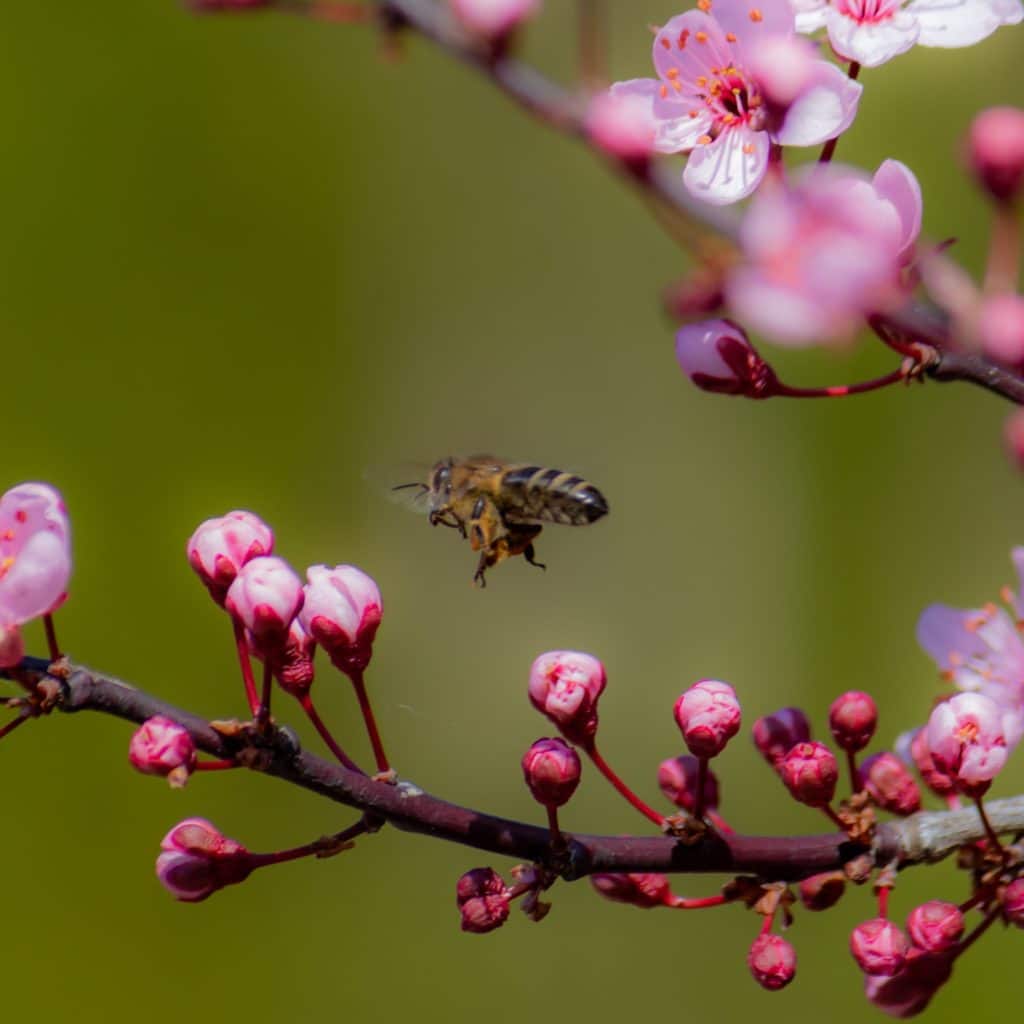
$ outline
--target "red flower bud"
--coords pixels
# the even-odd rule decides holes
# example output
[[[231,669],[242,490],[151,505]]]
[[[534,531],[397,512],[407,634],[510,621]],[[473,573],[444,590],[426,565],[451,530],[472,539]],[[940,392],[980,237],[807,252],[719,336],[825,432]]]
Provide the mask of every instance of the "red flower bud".
[[[321,564],[308,568],[300,621],[308,634],[323,647],[335,666],[344,672],[362,672],[371,659],[373,642],[382,618],[382,599],[379,589],[373,579],[353,565],[339,565],[331,569]]]
[[[132,736],[129,747],[129,761],[141,773],[167,777],[173,787],[184,786],[195,766],[197,757],[193,740],[186,729],[164,716],[153,716],[141,725]]]
[[[967,140],[967,157],[970,168],[981,185],[998,201],[1011,202],[1016,198],[1024,181],[1024,110],[1011,107],[994,107],[983,111],[972,121]]]
[[[1008,922],[1019,928],[1024,928],[1024,878],[1017,878],[1006,886],[1002,896],[1004,916]]]
[[[898,1018],[909,1018],[921,1013],[941,986],[948,980],[952,971],[953,953],[928,953],[911,947],[903,970],[894,977],[865,975],[865,991],[868,1001],[889,1015]]]
[[[241,844],[224,836],[210,823],[204,819],[194,818],[180,822],[163,839],[156,866],[159,882],[179,900],[189,902],[199,902],[221,888],[244,881],[254,868],[253,858]]]
[[[600,873],[589,876],[592,886],[602,896],[612,901],[630,904],[645,909],[670,904],[672,897],[669,880],[663,874],[649,873],[638,873],[620,874]]]
[[[754,724],[752,732],[755,745],[765,759],[776,768],[794,745],[810,740],[810,725],[804,712],[798,708],[788,707],[758,719]]]
[[[910,733],[903,733],[897,741],[896,747],[904,761],[913,763],[921,776],[923,782],[932,792],[941,797],[946,797],[956,791],[956,784],[953,778],[936,767],[928,747],[926,729],[920,728]]]
[[[598,722],[598,700],[606,684],[605,668],[599,660],[588,654],[571,651],[552,651],[539,656],[531,666],[528,692],[531,703],[551,720],[569,741],[586,747],[596,733]]]
[[[842,872],[837,871],[816,874],[800,881],[799,886],[799,894],[804,907],[810,911],[823,911],[835,905],[843,895],[845,888],[845,877]]]
[[[661,762],[658,772],[658,783],[665,796],[677,806],[692,814],[696,812],[697,783],[699,767],[698,759],[687,754]],[[717,778],[709,768],[706,773],[703,805],[706,810],[718,808],[719,803],[719,786]]]
[[[301,581],[288,564],[278,557],[270,556],[251,559],[240,569],[236,578],[229,588],[225,600],[225,609],[249,631],[257,647],[263,652],[273,652],[285,645],[291,624],[303,604],[303,594]]]
[[[943,901],[933,900],[914,908],[908,917],[907,930],[911,940],[917,947],[927,952],[939,953],[950,950],[958,944],[964,932],[965,923],[963,914],[956,905]]]
[[[227,590],[244,564],[254,558],[271,554],[273,549],[273,531],[258,517],[248,511],[233,511],[224,516],[207,520],[200,524],[187,542],[186,551],[190,565],[200,578],[218,604],[223,605]]]
[[[790,983],[795,976],[797,963],[795,951],[791,944],[780,936],[773,934],[761,934],[754,941],[748,953],[747,962],[752,975],[759,985],[770,991],[780,990]]]
[[[508,889],[500,875],[490,868],[477,868],[463,874],[458,880],[456,890],[456,900],[461,916],[461,926],[463,931],[482,934],[494,930],[504,924],[509,915],[510,898]]]
[[[857,963],[866,974],[884,976],[888,977],[897,974],[904,966],[909,948],[909,944],[903,932],[896,926],[884,918],[875,918],[857,925],[852,931],[850,941],[850,950]]]
[[[701,680],[682,694],[676,702],[674,710],[675,718],[688,748],[694,756],[704,758],[717,756],[739,729],[741,722],[741,710],[734,689],[724,682],[713,680]]]
[[[871,696],[859,691],[850,691],[837,698],[830,707],[829,722],[832,733],[839,747],[845,751],[855,753],[867,746],[874,734],[877,723],[877,708]]]
[[[917,812],[921,807],[921,796],[919,788],[902,761],[894,753],[882,752],[866,758],[860,767],[865,788],[877,806],[891,813],[905,816]]]
[[[834,795],[838,778],[838,769],[835,757],[826,745],[816,741],[799,743],[789,751],[779,766],[780,775],[793,797],[800,802],[812,806],[824,806],[830,803]]]
[[[749,341],[743,329],[729,320],[713,319],[684,325],[676,333],[676,356],[681,368],[698,388],[710,392],[742,396],[755,399],[769,397],[774,393],[778,382],[772,369],[760,356]]]
[[[579,784],[581,772],[581,761],[575,750],[561,739],[550,738],[537,740],[528,750],[521,761],[526,783],[536,801],[549,808],[560,807],[570,799]]]

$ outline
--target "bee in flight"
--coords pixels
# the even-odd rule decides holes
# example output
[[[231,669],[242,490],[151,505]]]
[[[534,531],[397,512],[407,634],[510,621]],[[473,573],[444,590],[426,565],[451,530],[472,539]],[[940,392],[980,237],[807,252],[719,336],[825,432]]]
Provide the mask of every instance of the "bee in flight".
[[[608,503],[600,491],[581,477],[568,472],[522,463],[511,463],[489,455],[477,455],[463,459],[447,458],[436,463],[431,470],[427,481],[400,485],[393,490],[417,488],[428,509],[430,523],[455,529],[481,554],[473,580],[482,587],[486,585],[485,571],[511,556],[522,554],[526,561],[543,569],[544,565],[536,561],[533,543],[546,523],[580,526],[592,523],[608,513]]]

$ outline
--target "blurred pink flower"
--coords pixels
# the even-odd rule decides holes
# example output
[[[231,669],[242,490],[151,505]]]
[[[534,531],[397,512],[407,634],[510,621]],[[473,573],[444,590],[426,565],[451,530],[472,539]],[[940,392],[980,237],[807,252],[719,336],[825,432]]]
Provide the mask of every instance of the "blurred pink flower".
[[[786,145],[817,145],[842,133],[853,122],[862,89],[833,65],[816,59],[801,77],[796,90],[772,78],[771,95],[788,92],[792,98],[779,124],[768,123],[760,83],[750,69],[760,46],[793,36],[795,19],[787,0],[768,0],[754,5],[746,0],[716,0],[713,10],[691,10],[669,20],[657,33],[652,54],[658,79],[635,79],[612,87],[623,93],[647,98],[655,123],[654,150],[664,153],[686,152],[690,154],[682,180],[693,195],[715,205],[732,203],[751,195],[766,174],[771,141]]]
[[[979,113],[972,122],[966,142],[966,153],[969,166],[978,180],[996,200],[1008,203],[1016,198],[1024,181],[1024,109],[1003,106],[989,108]]]
[[[450,0],[450,5],[456,16],[469,31],[477,35],[493,39],[506,35],[524,21],[535,14],[540,6],[540,0]]]
[[[904,5],[903,0],[792,0],[798,32],[810,33],[825,27],[832,49],[844,60],[856,62],[866,67],[877,67],[918,44],[928,47],[955,48],[970,46],[984,39],[1001,26],[1019,23],[1024,13],[1020,0],[912,0]]]
[[[18,626],[55,610],[64,600],[71,570],[70,525],[62,499],[55,489],[43,483],[25,483],[10,489],[0,499],[0,643],[2,666],[16,663],[20,659],[21,643]]]
[[[869,181],[854,170],[831,166],[815,166],[791,185],[772,183],[757,194],[743,221],[740,235],[744,258],[728,277],[725,291],[729,307],[738,319],[780,344],[799,346],[848,340],[866,314],[882,308],[899,295],[899,268],[910,260],[921,225],[922,201],[917,178],[900,161],[886,160]]]
[[[776,391],[777,379],[771,368],[755,350],[741,327],[726,319],[714,319],[685,324],[676,333],[675,352],[679,365],[697,387],[708,392],[758,398],[771,397]]]
[[[614,84],[609,90],[594,97],[588,109],[585,122],[587,131],[592,141],[607,152],[626,160],[644,160],[654,152],[657,123],[654,117],[651,98],[642,80]]]
[[[903,970],[895,976],[869,974],[865,975],[865,993],[868,1000],[877,1008],[897,1019],[909,1018],[920,1014],[928,1005],[933,996],[951,976],[955,953],[931,953],[911,948],[907,956]]]

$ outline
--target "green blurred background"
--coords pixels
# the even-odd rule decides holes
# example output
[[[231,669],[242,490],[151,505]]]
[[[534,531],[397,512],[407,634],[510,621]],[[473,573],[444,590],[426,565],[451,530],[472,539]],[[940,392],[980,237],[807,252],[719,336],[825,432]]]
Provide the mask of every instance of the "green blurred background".
[[[465,69],[412,40],[401,63],[383,61],[368,30],[281,16],[193,17],[169,0],[85,4],[12,4],[0,48],[0,119],[5,126],[0,287],[6,434],[1,485],[41,478],[62,487],[73,517],[77,566],[59,634],[73,656],[215,718],[243,712],[228,626],[186,566],[182,545],[199,520],[238,506],[256,510],[276,527],[280,553],[296,564],[354,561],[379,580],[387,607],[369,679],[392,756],[404,776],[457,802],[538,821],[520,778],[521,751],[550,728],[525,701],[526,670],[536,653],[556,646],[592,650],[606,661],[611,681],[602,706],[604,751],[650,800],[657,761],[680,751],[671,702],[696,677],[715,674],[737,686],[748,718],[797,702],[818,719],[840,690],[864,686],[880,698],[883,740],[924,718],[937,678],[914,642],[914,621],[927,602],[982,603],[1010,580],[1009,547],[1024,540],[1020,484],[1000,449],[1005,403],[966,385],[930,385],[830,403],[751,403],[698,394],[678,372],[657,293],[685,267],[638,201],[573,144],[541,130]],[[586,884],[556,887],[552,915],[539,927],[520,917],[490,937],[462,936],[452,901],[455,877],[488,857],[388,830],[337,860],[283,866],[195,907],[174,903],[153,879],[153,861],[162,833],[183,816],[203,814],[255,850],[290,846],[344,826],[354,815],[272,781],[240,773],[197,779],[182,793],[127,769],[128,728],[110,718],[53,716],[5,741],[6,1012],[37,1020],[352,1019],[467,1021],[681,1015],[710,1022],[826,1008],[836,1024],[872,1015],[845,947],[849,926],[872,913],[867,892],[854,892],[830,915],[800,915],[790,935],[801,957],[798,983],[771,997],[750,982],[743,958],[758,923],[738,907],[694,918],[599,902]],[[1023,102],[1020,28],[966,51],[916,51],[867,75],[860,117],[839,153],[869,168],[891,155],[912,165],[924,185],[926,230],[979,270],[988,212],[959,170],[957,143],[971,114],[985,104]],[[376,468],[485,449],[585,473],[609,495],[613,514],[588,531],[546,530],[539,547],[544,576],[517,560],[495,572],[485,593],[472,589],[469,548],[385,500]],[[725,814],[746,832],[820,831],[821,821],[786,799],[744,737],[721,762]],[[932,1013],[992,1019],[1011,996],[1019,939],[999,932],[967,959]],[[851,354],[778,353],[777,366],[794,383],[843,383],[892,368],[892,356],[867,343]],[[649,24],[677,12],[669,2],[614,3],[616,76],[648,75]],[[643,823],[590,773],[563,821],[569,829],[624,832]],[[551,0],[527,47],[547,70],[572,75],[572,3]],[[324,671],[315,692],[342,740],[364,753],[348,687]],[[900,914],[925,896],[959,897],[963,883],[946,864],[905,878],[895,900]],[[681,880],[685,894],[713,892],[714,879]],[[1024,786],[1020,769],[999,791]]]

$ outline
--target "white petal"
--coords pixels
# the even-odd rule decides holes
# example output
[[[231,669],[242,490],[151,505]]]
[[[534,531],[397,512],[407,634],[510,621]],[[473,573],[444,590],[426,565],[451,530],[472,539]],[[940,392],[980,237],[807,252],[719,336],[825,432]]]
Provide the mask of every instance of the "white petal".
[[[754,132],[744,127],[724,131],[713,143],[698,147],[690,154],[684,174],[684,185],[696,197],[714,205],[730,204],[750,195],[761,181],[767,168],[770,141],[766,132]]]
[[[656,118],[654,147],[657,152],[666,153],[676,153],[697,148],[700,139],[707,136],[712,124],[711,116],[702,110],[695,118],[688,114],[675,118]]]
[[[826,18],[829,7],[828,0],[791,0],[791,5],[795,14],[795,26],[797,33],[810,34],[824,27],[826,23]]]
[[[849,128],[856,115],[863,86],[852,80],[835,65],[822,61],[817,72],[818,81],[792,104],[776,140],[783,145],[815,146],[841,134]]]
[[[972,45],[987,37],[1002,25],[1016,24],[1022,20],[1024,13],[1020,0],[914,0],[906,7],[906,12],[915,16],[919,26],[919,43],[924,46],[953,48]]]
[[[861,23],[831,8],[827,16],[828,37],[834,50],[845,59],[858,62],[865,67],[875,67],[910,49],[917,41],[919,30],[916,17],[902,10],[884,21],[875,23]]]

